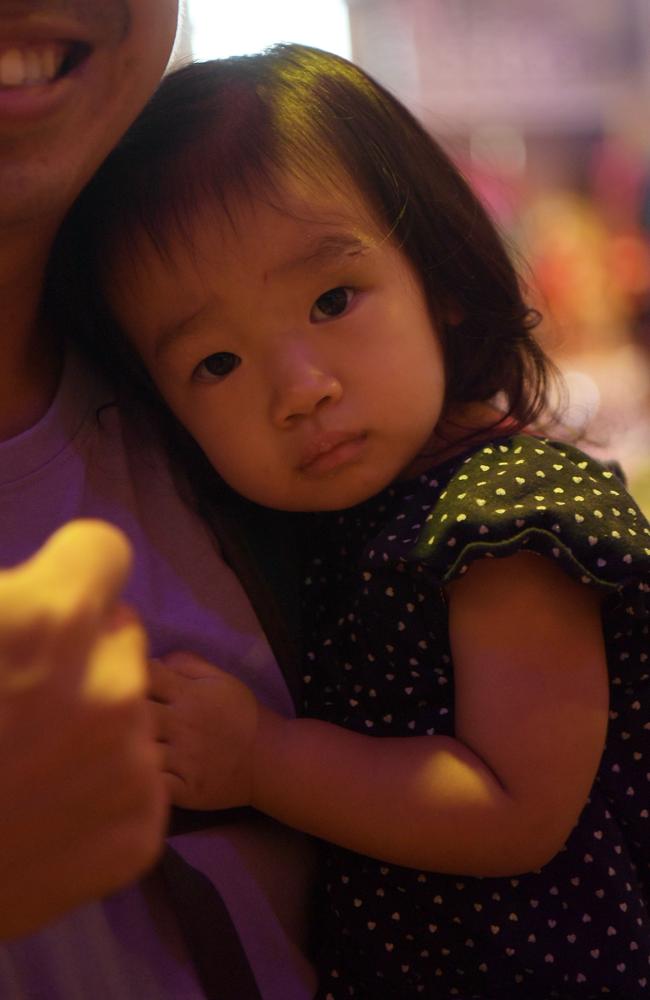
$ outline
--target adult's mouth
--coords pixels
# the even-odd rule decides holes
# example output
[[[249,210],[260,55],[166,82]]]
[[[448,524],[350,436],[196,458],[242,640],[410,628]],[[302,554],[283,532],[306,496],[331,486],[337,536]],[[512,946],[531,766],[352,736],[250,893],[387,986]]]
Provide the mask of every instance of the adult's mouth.
[[[59,112],[64,107],[73,107],[81,95],[79,85],[73,87],[73,80],[79,83],[95,49],[94,42],[81,34],[82,28],[75,25],[48,23],[40,21],[35,24],[26,19],[22,28],[12,22],[6,23],[0,12],[0,126],[14,130],[39,121]]]
[[[130,23],[129,9],[126,0],[50,0],[0,0],[0,113],[7,117],[37,114],[54,110],[59,99],[72,96],[71,88],[65,83],[81,76],[97,48],[118,45],[128,34]]]
[[[55,39],[46,41],[37,38],[19,42],[13,40],[0,43],[0,89],[14,91],[47,86],[71,73],[89,57],[91,50],[90,44],[84,41]]]

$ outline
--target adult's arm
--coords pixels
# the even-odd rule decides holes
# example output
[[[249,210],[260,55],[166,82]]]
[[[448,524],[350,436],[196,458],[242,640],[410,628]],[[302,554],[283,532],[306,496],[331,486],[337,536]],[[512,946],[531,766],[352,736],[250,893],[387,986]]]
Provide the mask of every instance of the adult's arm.
[[[101,522],[79,521],[60,529],[33,558],[21,566],[0,573],[0,939],[29,933],[72,907],[116,889],[139,875],[153,863],[161,848],[168,802],[160,773],[160,761],[143,698],[147,680],[145,635],[134,615],[119,605],[119,595],[132,562],[128,544],[119,531]]]

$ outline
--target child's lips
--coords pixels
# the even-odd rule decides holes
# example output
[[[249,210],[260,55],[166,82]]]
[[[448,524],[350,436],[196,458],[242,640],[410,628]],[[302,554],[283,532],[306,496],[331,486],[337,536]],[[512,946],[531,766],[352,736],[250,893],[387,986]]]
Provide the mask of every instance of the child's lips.
[[[310,442],[303,452],[298,465],[299,472],[309,475],[316,475],[331,471],[336,468],[354,461],[360,457],[365,448],[367,440],[367,433],[354,431],[352,432],[328,432],[319,435]]]

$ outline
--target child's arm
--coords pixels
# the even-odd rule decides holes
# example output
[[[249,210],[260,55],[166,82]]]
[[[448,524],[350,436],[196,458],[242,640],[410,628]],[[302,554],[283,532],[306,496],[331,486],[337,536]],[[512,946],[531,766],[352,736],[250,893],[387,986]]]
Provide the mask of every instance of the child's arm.
[[[373,738],[310,719],[286,720],[252,702],[249,691],[220,672],[206,679],[203,717],[181,728],[193,751],[170,745],[170,769],[185,775],[171,789],[179,804],[204,807],[249,803],[289,825],[383,860],[424,869],[479,875],[512,874],[541,866],[561,848],[587,799],[603,749],[608,712],[608,683],[598,601],[588,587],[573,582],[548,560],[526,553],[501,560],[482,559],[449,588],[450,622],[456,686],[456,737]],[[220,792],[224,771],[228,771],[227,797]],[[174,713],[167,704],[167,731]],[[222,727],[228,724],[229,734],[222,740]]]

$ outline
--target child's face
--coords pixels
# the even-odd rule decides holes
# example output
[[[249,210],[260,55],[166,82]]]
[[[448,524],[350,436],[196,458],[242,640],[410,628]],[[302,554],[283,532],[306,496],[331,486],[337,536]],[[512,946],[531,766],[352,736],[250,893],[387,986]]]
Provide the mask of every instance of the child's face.
[[[239,201],[231,209],[233,226],[212,206],[193,219],[191,250],[180,238],[165,261],[143,236],[137,265],[117,263],[111,275],[112,306],[172,410],[198,442],[220,475],[237,491],[260,504],[284,510],[331,510],[351,506],[375,494],[409,468],[428,443],[440,415],[444,390],[442,354],[422,290],[406,257],[377,231],[366,210],[341,195],[303,190],[287,193],[280,203]]]

